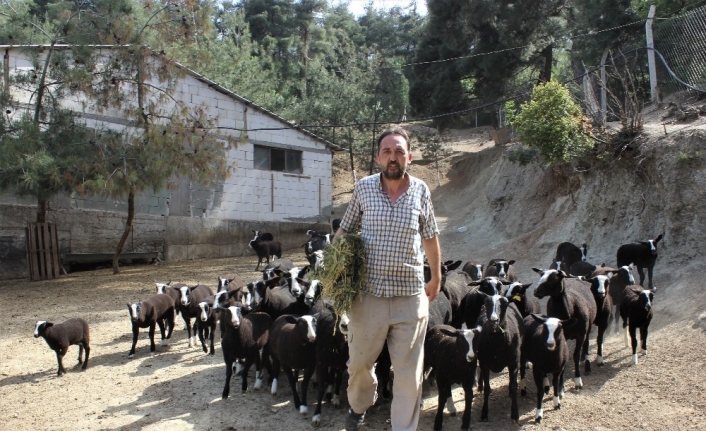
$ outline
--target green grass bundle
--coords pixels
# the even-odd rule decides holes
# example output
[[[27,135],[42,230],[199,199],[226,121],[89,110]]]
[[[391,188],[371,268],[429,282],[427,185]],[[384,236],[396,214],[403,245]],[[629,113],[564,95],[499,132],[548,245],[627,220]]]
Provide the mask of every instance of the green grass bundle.
[[[361,237],[355,234],[345,234],[339,238],[327,248],[324,254],[323,264],[324,268],[316,275],[322,284],[322,295],[333,301],[335,313],[339,315],[350,310],[356,295],[364,286],[366,279],[366,259],[364,243]]]

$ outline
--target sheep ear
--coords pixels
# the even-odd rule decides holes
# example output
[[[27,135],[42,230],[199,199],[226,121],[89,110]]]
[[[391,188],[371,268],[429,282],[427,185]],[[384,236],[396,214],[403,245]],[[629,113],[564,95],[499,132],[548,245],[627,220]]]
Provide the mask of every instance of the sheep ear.
[[[460,267],[462,263],[462,261],[458,260],[460,261],[456,261],[450,264],[448,267],[449,270],[454,270]]]
[[[561,324],[564,329],[564,330],[569,329],[570,329],[575,326],[578,322],[579,321],[575,318],[569,318],[571,319],[563,320],[562,319]]]
[[[546,320],[546,318],[542,316],[535,313],[532,313],[531,315],[533,319],[539,322],[544,323]]]
[[[562,278],[566,278],[570,277],[562,270],[559,270],[558,272],[560,276],[564,277]]]
[[[533,267],[532,270],[537,273],[541,274],[545,271],[539,268]]]
[[[524,294],[526,291],[533,283],[528,283],[526,284],[522,284],[520,291],[520,292]]]
[[[499,279],[500,283],[504,285],[508,285],[512,284],[512,282],[506,279]]]
[[[609,279],[613,277],[613,275],[614,275],[612,271],[610,273],[609,271],[606,275]]]
[[[480,285],[480,281],[473,281],[469,283],[468,282],[468,286],[478,286]]]
[[[516,261],[515,260],[512,260],[508,261],[508,263],[509,265],[513,265]]]
[[[455,330],[451,330],[441,327],[443,328],[439,328],[439,331],[443,334],[450,337],[456,337],[458,334],[459,333]]]
[[[663,234],[660,234],[654,241],[655,245],[656,244],[663,238]]]
[[[298,277],[296,279],[298,283],[307,287],[310,287],[311,283],[311,282],[305,280]]]
[[[642,290],[634,288],[630,287],[632,288],[629,288],[632,292],[638,295],[640,295],[642,291]]]
[[[472,331],[473,331],[477,334],[481,333],[482,331],[482,326],[479,325],[472,329]]]

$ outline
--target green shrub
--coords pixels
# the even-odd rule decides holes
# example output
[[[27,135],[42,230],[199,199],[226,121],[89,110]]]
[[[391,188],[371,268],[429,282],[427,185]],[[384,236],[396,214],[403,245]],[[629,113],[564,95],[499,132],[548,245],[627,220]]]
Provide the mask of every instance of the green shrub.
[[[539,152],[537,148],[531,148],[524,145],[517,145],[507,151],[508,160],[514,163],[517,163],[521,166],[525,166],[539,159]]]
[[[520,112],[513,119],[512,124],[521,142],[529,147],[538,149],[543,160],[549,165],[555,165],[561,163],[573,163],[592,149],[592,142],[589,135],[590,126],[580,107],[572,100],[567,88],[556,82],[549,82],[535,86],[531,100],[521,105]]]

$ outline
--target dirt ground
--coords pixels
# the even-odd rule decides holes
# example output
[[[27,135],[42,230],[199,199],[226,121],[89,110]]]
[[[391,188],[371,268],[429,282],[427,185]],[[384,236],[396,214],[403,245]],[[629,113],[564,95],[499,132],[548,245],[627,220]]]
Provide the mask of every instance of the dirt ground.
[[[240,394],[240,378],[233,378],[230,399],[220,399],[224,381],[224,368],[219,345],[214,356],[205,355],[199,347],[189,348],[180,317],[169,347],[157,346],[157,354],[150,356],[147,335],[141,331],[135,358],[127,359],[131,341],[130,324],[125,304],[151,295],[154,289],[153,281],[170,279],[193,283],[215,282],[217,275],[236,270],[250,280],[260,275],[252,271],[254,257],[233,258],[126,267],[115,277],[109,269],[74,273],[57,281],[31,282],[17,280],[0,282],[0,324],[5,335],[0,341],[0,410],[5,430],[138,430],[268,430],[284,428],[295,431],[312,429],[310,417],[304,418],[293,408],[289,388],[283,384],[276,398],[265,388]],[[703,371],[706,365],[702,346],[706,344],[706,333],[699,325],[686,321],[676,321],[665,326],[652,328],[649,343],[649,356],[640,358],[638,366],[632,366],[628,349],[623,348],[622,337],[609,337],[605,347],[605,365],[584,378],[584,389],[578,392],[569,380],[562,410],[552,410],[550,396],[545,399],[545,421],[539,427],[533,423],[535,402],[533,395],[520,399],[520,426],[513,425],[509,418],[510,403],[507,394],[507,373],[493,376],[489,423],[478,423],[482,399],[476,396],[473,406],[472,428],[485,430],[528,429],[547,427],[553,430],[597,430],[626,429],[669,430],[706,430],[706,375]],[[36,320],[60,321],[75,316],[84,317],[91,326],[91,356],[86,372],[76,366],[77,346],[71,347],[65,359],[68,373],[59,379],[54,355],[43,340],[31,337]],[[371,409],[367,417],[367,430],[388,430],[389,402]],[[343,426],[344,410],[324,404],[321,429],[340,430]],[[425,400],[419,430],[432,429],[437,402],[433,391]],[[446,415],[444,429],[458,429],[461,418]],[[453,395],[458,409],[463,410],[462,389],[456,388]]]
[[[126,304],[154,294],[154,280],[206,284],[215,288],[217,275],[236,272],[249,282],[262,276],[252,270],[256,262],[254,255],[234,258],[196,260],[124,267],[118,276],[108,269],[72,273],[54,281],[0,280],[0,326],[4,335],[0,340],[0,415],[3,429],[8,430],[261,430],[284,429],[295,431],[312,429],[313,388],[309,396],[310,415],[304,419],[293,407],[288,384],[280,384],[279,395],[273,398],[268,388],[240,393],[240,377],[233,377],[230,399],[221,400],[225,371],[218,342],[215,357],[204,354],[200,347],[189,348],[181,317],[177,318],[176,330],[168,347],[157,346],[156,355],[150,355],[146,330],[141,332],[135,357],[127,359],[132,337]],[[545,416],[542,425],[534,425],[535,396],[520,398],[520,424],[515,426],[509,419],[510,401],[507,395],[507,372],[492,376],[489,422],[479,423],[482,398],[475,395],[471,428],[483,430],[544,429],[573,431],[640,430],[706,430],[706,354],[706,314],[680,313],[680,303],[687,302],[690,310],[706,311],[706,299],[698,292],[704,288],[696,272],[687,278],[679,269],[670,274],[661,269],[669,265],[683,266],[677,259],[688,258],[686,271],[698,267],[703,274],[703,258],[700,249],[687,250],[675,240],[677,231],[666,240],[667,260],[658,262],[657,283],[667,290],[655,299],[655,316],[649,338],[649,356],[640,357],[638,366],[632,366],[629,349],[624,348],[622,336],[609,336],[604,347],[605,367],[595,367],[595,332],[591,337],[593,373],[584,377],[584,390],[577,391],[572,383],[573,364],[567,372],[567,392],[560,410],[553,410],[550,396],[544,399]],[[477,252],[466,237],[458,235],[457,227],[468,224],[462,204],[477,191],[448,187],[454,165],[466,153],[480,152],[493,147],[487,128],[451,132],[445,139],[454,153],[441,161],[438,176],[433,164],[413,163],[410,172],[426,181],[434,191],[444,257],[463,259]],[[65,359],[68,373],[59,379],[55,356],[43,340],[31,337],[36,320],[62,321],[72,317],[82,317],[90,323],[92,352],[86,372],[75,366],[78,347],[71,347]],[[352,175],[346,167],[346,154],[338,154],[334,163],[334,200],[336,217],[341,217],[352,188]],[[389,403],[381,402],[367,412],[366,430],[389,430]],[[335,409],[324,403],[321,430],[342,430],[345,408]],[[434,388],[425,397],[419,430],[432,430],[437,404]],[[674,134],[685,128],[704,128],[705,118],[694,124],[662,124],[656,120],[645,128],[656,134],[667,132]],[[445,414],[444,429],[459,429],[462,419]],[[300,250],[290,250],[284,256],[304,265],[304,257]],[[463,409],[463,389],[454,389],[454,400],[460,413]],[[521,277],[534,276],[525,263],[521,268]],[[536,260],[549,262],[551,251],[546,245],[547,256],[536,256]],[[533,261],[527,254],[514,256],[521,262]],[[706,215],[694,212],[694,221]],[[488,199],[496,197],[488,191]]]

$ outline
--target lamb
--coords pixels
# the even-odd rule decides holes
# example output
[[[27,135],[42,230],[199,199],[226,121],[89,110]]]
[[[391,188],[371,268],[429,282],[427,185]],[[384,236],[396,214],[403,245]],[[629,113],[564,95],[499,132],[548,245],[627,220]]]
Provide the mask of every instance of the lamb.
[[[452,384],[460,383],[464,390],[465,406],[462,418],[462,430],[469,430],[470,428],[473,387],[477,365],[476,356],[478,349],[478,340],[481,329],[477,328],[466,330],[459,329],[446,325],[436,325],[428,330],[424,344],[424,369],[431,367],[436,370],[436,379],[438,391],[438,397],[437,412],[434,423],[434,430],[441,430],[443,421],[443,411],[445,404],[452,415],[457,415],[451,391]]]
[[[341,219],[339,218],[335,219],[333,219],[331,223],[332,229],[332,233],[335,234],[338,230],[340,227]]]
[[[266,265],[265,269],[262,271],[263,275],[263,280],[268,280],[276,277],[275,269],[279,269],[284,272],[289,272],[295,265],[290,259],[282,258],[280,259],[276,259]]]
[[[612,303],[610,295],[608,294],[612,273],[610,271],[605,275],[597,275],[586,280],[592,284],[590,288],[596,303],[597,311],[596,319],[594,322],[598,329],[597,334],[597,353],[596,362],[598,366],[604,366],[603,353],[602,355],[604,335],[610,323],[611,319]]]
[[[204,352],[209,354],[209,350],[206,345],[205,341],[205,337],[210,337],[210,355],[214,355],[214,337],[216,325],[218,318],[216,296],[209,296],[198,304],[200,310],[197,322],[198,335]],[[221,335],[223,335],[225,331],[222,323],[221,328]]]
[[[201,309],[198,304],[202,302],[208,297],[214,295],[212,290],[208,286],[202,285],[197,285],[195,286],[182,286],[180,289],[180,297],[178,306],[186,325],[188,341],[188,346],[193,347],[195,343],[194,341],[197,332],[198,324],[193,328],[193,334],[192,331],[191,318],[199,319]]]
[[[462,271],[468,274],[474,282],[475,281],[479,280],[483,277],[483,273],[485,265],[484,264],[469,260],[469,261],[464,264]]]
[[[653,269],[658,255],[656,247],[659,242],[663,237],[661,233],[657,238],[646,241],[638,241],[638,243],[628,244],[621,245],[618,249],[617,254],[617,266],[620,267],[633,263],[637,269],[640,277],[639,285],[644,286],[644,268],[647,268],[648,272],[649,282],[648,280],[649,289],[653,291],[655,290],[653,283]]]
[[[588,276],[590,277],[594,277],[598,275],[607,275],[608,273],[612,273],[610,280],[609,293],[613,307],[612,313],[614,320],[615,333],[619,334],[619,321],[620,315],[618,310],[624,296],[624,291],[627,286],[635,285],[635,281],[631,270],[632,268],[632,263],[631,265],[618,268],[602,267],[597,269]]]
[[[315,356],[318,391],[317,406],[311,421],[314,426],[319,426],[321,421],[321,405],[328,385],[333,385],[333,394],[331,402],[334,407],[340,406],[340,392],[343,376],[347,369],[347,362],[349,355],[347,340],[348,325],[349,321],[348,316],[344,313],[340,318],[330,310],[324,309],[317,320]]]
[[[245,284],[241,276],[237,274],[233,273],[234,274],[228,274],[223,276],[219,276],[217,280],[218,281],[217,292],[225,290],[229,291],[241,289]]]
[[[319,271],[323,269],[324,265],[323,261],[324,259],[324,250],[318,250],[305,257],[309,263],[309,266],[312,271]]]
[[[571,266],[578,261],[586,261],[588,245],[584,243],[579,247],[569,242],[563,242],[557,247],[556,254],[554,258],[554,262],[560,262],[564,264],[566,269],[562,268],[552,268],[555,269],[570,270]]]
[[[240,359],[245,359],[241,372],[242,382],[241,389],[243,393],[247,391],[248,387],[247,375],[250,368],[254,362],[256,369],[256,381],[253,388],[258,389],[263,385],[262,370],[263,359],[266,367],[270,364],[266,359],[269,354],[268,341],[273,320],[266,314],[257,312],[242,316],[242,309],[237,306],[231,306],[223,310],[221,319],[225,324],[225,331],[221,341],[223,356],[226,367],[226,380],[222,395],[222,399],[227,399],[230,391],[230,382],[233,370],[233,364]],[[263,358],[259,355],[262,349]],[[271,371],[268,367],[268,373],[272,375]]]
[[[569,278],[565,272],[556,270],[547,270],[531,268],[541,276],[534,293],[537,298],[549,297],[547,304],[547,316],[565,320],[572,318],[577,318],[577,323],[569,330],[564,330],[566,339],[573,339],[577,341],[573,356],[575,369],[575,385],[580,390],[583,386],[580,369],[581,352],[583,348],[584,357],[584,365],[586,374],[590,374],[590,364],[588,357],[589,340],[588,336],[598,313],[596,303],[585,281]]]
[[[501,279],[505,279],[511,282],[517,281],[517,275],[515,270],[513,266],[516,260],[492,259],[489,263],[485,270],[484,277],[488,277],[495,276]]]
[[[628,287],[623,300],[620,305],[620,312],[624,334],[625,347],[628,347],[628,333],[625,328],[629,325],[629,330],[632,348],[632,359],[633,365],[637,365],[638,361],[638,357],[636,351],[638,343],[636,335],[636,331],[639,327],[641,341],[642,341],[640,350],[643,356],[647,356],[647,344],[648,328],[653,316],[652,309],[652,304],[654,300],[654,292],[651,290],[644,290],[634,287]]]
[[[317,322],[319,315],[308,315],[299,317],[291,315],[282,315],[273,322],[270,334],[269,342],[273,368],[273,378],[271,390],[273,395],[277,395],[277,385],[280,368],[284,371],[289,381],[293,396],[294,406],[303,416],[308,413],[306,398],[309,381],[314,372],[316,360],[316,350],[315,346]],[[297,391],[294,370],[304,370],[301,387],[301,400]]]
[[[527,289],[533,284],[531,283],[523,284],[519,282],[513,282],[508,287],[505,296],[509,300],[517,307],[523,318],[525,318],[529,315],[534,313],[537,314],[541,313],[541,308],[539,302],[535,297],[526,295]]]
[[[306,232],[311,236],[310,240],[303,245],[305,254],[307,258],[317,251],[323,250],[329,245],[330,245],[333,238],[333,234],[325,234],[317,233],[311,230]]]
[[[469,276],[463,272],[451,272],[462,265],[462,261],[457,261],[447,260],[441,264],[442,271],[441,290],[446,298],[442,298],[438,303],[436,299],[430,304],[430,321],[428,324],[428,329],[437,324],[449,324],[457,328],[461,328],[462,320],[460,310],[462,298],[472,290],[467,286],[471,280]],[[425,282],[429,281],[431,277],[431,271],[429,265],[425,261],[424,268],[424,276]],[[432,311],[434,311],[435,316],[432,316]]]
[[[491,388],[489,383],[490,371],[498,373],[507,367],[509,376],[509,388],[511,400],[511,418],[514,423],[519,423],[519,415],[517,397],[518,381],[517,377],[520,368],[522,335],[524,331],[524,322],[517,308],[504,297],[499,295],[485,297],[484,309],[479,318],[478,325],[482,327],[478,342],[478,357],[484,388],[484,401],[481,413],[481,421],[488,421],[488,404]]]
[[[546,375],[551,374],[554,393],[553,401],[555,409],[560,409],[564,391],[564,372],[566,364],[570,357],[569,349],[563,332],[577,323],[576,319],[561,320],[556,318],[532,314],[524,318],[525,331],[522,342],[521,351],[522,355],[521,378],[522,395],[526,395],[525,376],[525,363],[529,360],[533,365],[533,375],[537,390],[537,404],[535,422],[540,423],[543,418],[542,402],[545,392],[543,381]]]
[[[90,340],[88,323],[84,320],[80,318],[72,318],[63,322],[55,324],[48,321],[40,321],[36,322],[34,334],[34,338],[42,337],[51,349],[55,351],[58,365],[57,376],[61,376],[66,373],[63,363],[63,358],[67,352],[70,345],[79,345],[78,364],[82,364],[82,370],[86,370],[90,352]],[[85,348],[85,361],[82,359]]]
[[[578,276],[588,277],[591,273],[597,269],[597,266],[585,261],[576,261],[570,266],[569,270],[569,274],[573,276],[580,277]]]
[[[504,286],[508,285],[512,282],[493,276],[488,276],[478,281],[473,281],[468,284],[470,286],[478,286],[478,290],[489,295],[501,294],[502,296],[505,292]]]
[[[254,236],[253,240],[256,241],[258,240],[263,241],[273,241],[274,239],[273,234],[268,232],[262,232],[258,230],[251,230],[254,234]]]
[[[174,326],[174,311],[175,305],[171,297],[165,294],[156,294],[149,298],[132,304],[127,304],[132,324],[133,340],[131,348],[127,358],[132,358],[135,353],[135,349],[139,333],[139,328],[149,328],[150,348],[150,352],[154,353],[156,349],[154,341],[155,325],[159,326],[162,339],[162,345],[166,345],[168,339],[170,339]],[[165,322],[167,327],[167,331],[165,336]]]
[[[257,272],[264,258],[268,264],[271,256],[276,256],[277,258],[281,258],[282,252],[282,246],[281,242],[277,241],[263,241],[259,240],[251,240],[249,244],[256,252],[258,257],[258,263],[255,269]]]

